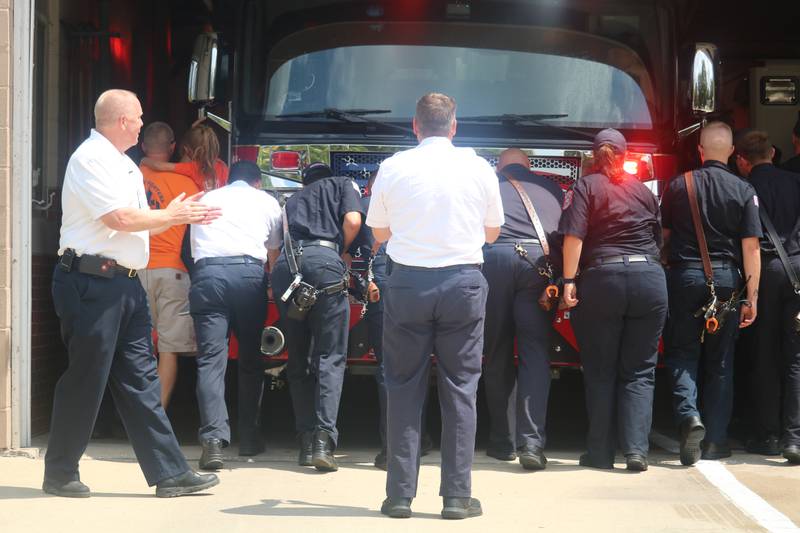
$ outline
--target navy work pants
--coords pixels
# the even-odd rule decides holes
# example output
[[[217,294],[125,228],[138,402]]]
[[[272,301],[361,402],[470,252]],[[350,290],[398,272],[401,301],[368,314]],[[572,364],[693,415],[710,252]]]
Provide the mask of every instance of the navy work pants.
[[[756,427],[759,439],[771,436],[780,437],[784,429],[785,445],[800,445],[800,335],[795,328],[795,318],[800,312],[800,296],[796,295],[780,260],[774,256],[762,256],[762,267],[756,326],[757,350],[755,357],[753,381],[756,406]],[[800,272],[800,256],[792,256],[790,260],[796,272]]]
[[[613,461],[617,441],[624,454],[648,455],[648,436],[651,428],[653,397],[659,338],[663,329],[667,312],[667,295],[664,271],[659,263],[606,264],[583,269],[577,287],[578,304],[570,314],[579,346],[584,375],[589,426],[587,441],[588,454],[595,460],[602,462]]]
[[[394,497],[416,497],[420,458],[420,441],[422,420],[431,364],[431,354],[436,354],[438,387],[442,422],[441,454],[442,460],[440,495],[447,497],[469,497],[471,493],[471,469],[474,452],[476,425],[476,396],[481,367],[487,284],[478,266],[457,266],[438,269],[426,269],[395,264],[389,277],[385,306],[384,351],[385,379],[388,399],[387,420],[388,459],[387,496]]]
[[[61,325],[61,334],[68,353],[69,365],[55,387],[50,433],[45,462],[45,478],[63,482],[80,479],[78,463],[88,444],[107,383],[110,383],[114,401],[147,482],[151,486],[165,479],[180,475],[189,469],[160,401],[160,388],[152,342],[152,329],[146,294],[138,278],[117,275],[109,279],[83,274],[76,271],[66,272],[56,265],[52,285],[53,300]]]
[[[206,264],[201,261],[195,264],[189,298],[190,310],[194,323],[198,349],[197,358],[197,383],[196,388],[201,424],[198,434],[200,442],[214,437],[230,444],[231,434],[227,407],[225,401],[225,373],[227,368],[229,331],[234,331],[239,344],[238,368],[238,419],[240,440],[251,442],[260,438],[259,423],[264,376],[260,348],[260,338],[267,312],[267,289],[263,266],[257,263],[239,264]]]
[[[553,313],[542,310],[536,302],[548,283],[548,279],[540,275],[537,270],[515,252],[513,242],[485,246],[483,272],[489,285],[485,326],[485,356],[484,381],[490,418],[489,448],[503,452],[512,452],[519,448],[544,448],[546,441],[545,426],[550,385],[550,360],[548,350],[549,333],[552,325]],[[541,247],[536,244],[524,245],[532,262],[544,266]],[[516,336],[519,357],[518,368],[514,366],[514,340]],[[511,434],[515,425],[516,435]]]
[[[375,378],[378,392],[379,406],[379,431],[382,448],[386,449],[386,390],[384,376],[383,351],[383,325],[385,300],[387,296],[386,289],[387,276],[385,255],[378,255],[373,262],[373,269],[374,281],[380,292],[380,301],[369,303],[364,318],[367,322],[369,342],[373,350],[377,363]]]
[[[705,334],[701,343],[701,335],[704,329],[704,317],[694,317],[695,312],[709,301],[710,294],[702,268],[677,265],[668,269],[669,315],[664,337],[665,365],[669,368],[673,392],[673,403],[677,424],[691,416],[701,416],[698,404],[698,381],[702,380],[703,395],[702,404],[702,419],[706,429],[705,441],[720,444],[727,442],[727,429],[731,416],[733,401],[733,369],[735,345],[739,329],[739,317],[738,308],[728,316],[719,331],[713,335]],[[732,266],[713,269],[717,296],[723,300],[728,299],[741,282],[740,270]],[[700,368],[701,356],[704,369]]]
[[[350,310],[349,301],[344,293],[329,294],[321,293],[303,322],[287,318],[288,302],[281,302],[280,297],[289,286],[293,278],[283,253],[272,272],[272,286],[284,330],[288,352],[287,372],[298,434],[325,431],[336,445],[338,441],[338,431],[336,425],[346,364]],[[303,281],[319,289],[333,285],[343,280],[347,268],[335,250],[320,246],[306,246],[298,260]]]

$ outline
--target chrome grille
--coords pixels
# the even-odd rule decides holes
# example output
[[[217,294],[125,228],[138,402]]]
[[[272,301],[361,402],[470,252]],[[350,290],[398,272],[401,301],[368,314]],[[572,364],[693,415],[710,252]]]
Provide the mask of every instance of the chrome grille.
[[[383,160],[391,156],[391,153],[361,152],[330,152],[331,167],[335,176],[348,176],[354,179],[363,190],[366,185],[371,173],[376,171]],[[531,166],[533,170],[545,173],[560,185],[564,187],[569,187],[579,175],[580,169],[580,159],[573,157],[530,156]],[[498,156],[484,156],[494,168],[498,160]]]

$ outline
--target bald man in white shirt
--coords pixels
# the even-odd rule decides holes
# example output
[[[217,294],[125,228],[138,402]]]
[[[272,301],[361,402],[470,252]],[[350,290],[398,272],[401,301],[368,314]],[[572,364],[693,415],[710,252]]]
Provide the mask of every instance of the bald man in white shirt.
[[[46,458],[43,491],[53,495],[78,498],[90,497],[90,490],[80,479],[78,463],[86,448],[107,382],[111,387],[115,402],[148,485],[156,485],[156,497],[172,497],[204,490],[219,483],[215,475],[199,475],[188,467],[160,401],[160,384],[152,351],[152,329],[146,294],[136,273],[147,266],[149,254],[149,235],[181,223],[207,224],[219,216],[218,209],[199,203],[200,194],[185,199],[183,193],[162,210],[149,210],[140,170],[123,152],[136,144],[142,124],[140,103],[132,92],[111,89],[100,95],[95,107],[96,128],[71,156],[66,171],[62,195],[63,213],[58,263],[53,276],[53,298],[70,364],[56,385]]]
[[[380,512],[395,518],[411,517],[411,501],[416,495],[419,467],[420,425],[433,352],[436,356],[438,389],[442,414],[442,473],[440,491],[443,501],[442,518],[461,519],[482,514],[480,502],[471,496],[471,474],[476,426],[476,395],[481,366],[487,284],[481,272],[483,243],[496,240],[504,221],[498,181],[490,165],[471,149],[454,147],[451,141],[456,132],[455,101],[445,94],[430,93],[418,101],[413,126],[420,145],[395,155],[382,163],[375,182],[366,223],[380,243],[388,240],[387,252],[394,264],[387,284],[383,346],[387,400],[387,433],[388,455],[387,495]]]

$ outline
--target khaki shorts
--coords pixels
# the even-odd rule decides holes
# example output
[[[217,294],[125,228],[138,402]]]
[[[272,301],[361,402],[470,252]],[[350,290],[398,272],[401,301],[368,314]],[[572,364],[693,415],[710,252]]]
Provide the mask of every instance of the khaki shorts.
[[[158,336],[158,349],[162,352],[175,352],[180,353],[197,352],[193,321],[189,313],[189,303],[188,298],[190,286],[189,275],[181,270],[170,268],[157,268],[153,269],[138,270],[138,275],[147,294],[153,324]]]

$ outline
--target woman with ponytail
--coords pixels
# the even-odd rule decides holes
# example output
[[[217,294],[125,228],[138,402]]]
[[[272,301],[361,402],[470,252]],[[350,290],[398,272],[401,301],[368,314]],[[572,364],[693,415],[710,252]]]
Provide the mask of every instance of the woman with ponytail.
[[[559,231],[564,235],[563,254],[564,289],[562,306],[572,308],[571,319],[579,346],[583,369],[589,425],[587,451],[579,460],[582,466],[612,469],[618,444],[625,456],[627,470],[647,471],[648,437],[651,425],[655,370],[658,354],[658,342],[666,319],[667,299],[665,275],[659,260],[661,233],[659,209],[656,197],[636,177],[624,172],[626,141],[620,132],[607,128],[595,136],[593,147],[594,172],[579,179],[574,185],[572,198],[561,217]]]
[[[201,190],[207,191],[224,186],[228,180],[228,168],[223,161],[219,159],[220,149],[219,141],[214,131],[208,126],[201,124],[195,124],[184,136],[181,144],[182,157],[180,163],[160,162],[147,158],[142,159],[141,164],[161,172],[173,172],[185,175],[191,178]]]

